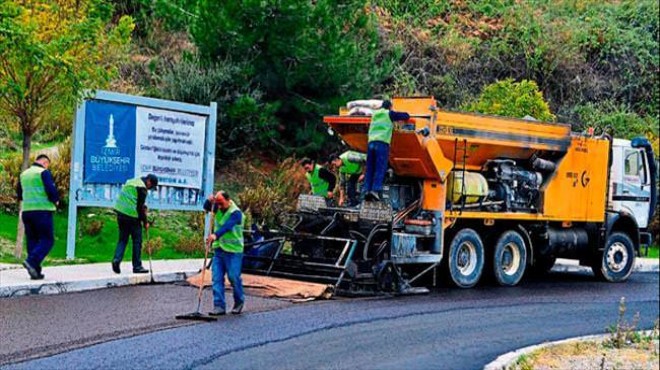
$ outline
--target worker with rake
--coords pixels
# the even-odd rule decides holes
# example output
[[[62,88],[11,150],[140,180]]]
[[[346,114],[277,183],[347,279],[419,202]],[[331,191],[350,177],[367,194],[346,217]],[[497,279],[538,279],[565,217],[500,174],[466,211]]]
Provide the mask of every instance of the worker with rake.
[[[234,305],[231,314],[241,314],[245,301],[241,277],[241,271],[244,248],[243,229],[244,218],[242,212],[225,191],[218,191],[216,195],[207,201],[204,206],[206,211],[211,211],[215,216],[215,232],[208,236],[207,243],[213,243],[214,253],[212,260],[212,281],[214,308],[208,315],[219,316],[226,314],[225,290],[224,278],[226,274],[231,284],[233,293]]]

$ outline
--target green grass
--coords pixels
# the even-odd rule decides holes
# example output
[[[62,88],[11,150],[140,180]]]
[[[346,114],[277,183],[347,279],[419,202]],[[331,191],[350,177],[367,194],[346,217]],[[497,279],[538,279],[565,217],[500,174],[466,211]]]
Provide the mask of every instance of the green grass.
[[[112,260],[118,236],[118,229],[114,212],[109,209],[90,209],[79,210],[78,221],[78,235],[74,262],[81,263],[108,262]],[[201,257],[203,252],[203,246],[199,247],[199,252],[187,254],[176,251],[173,246],[183,239],[193,237],[193,232],[188,224],[189,212],[163,212],[153,211],[152,216],[156,216],[156,222],[150,230],[150,238],[162,237],[163,248],[153,254],[153,259],[175,259]],[[13,247],[15,242],[17,229],[17,216],[5,213],[0,213],[0,262],[15,263],[21,262],[13,257]],[[67,224],[67,212],[57,212],[54,219],[55,231],[55,244],[45,263],[47,265],[71,263],[65,260],[66,256]],[[99,234],[93,236],[83,235],[84,225],[92,220],[99,220],[103,222],[103,226]],[[130,261],[132,248],[130,241],[124,256],[124,261]],[[146,252],[143,246],[143,260],[147,258]],[[143,240],[146,240],[146,236],[143,232]]]
[[[651,246],[650,246],[648,250],[648,255],[646,256],[642,256],[643,258],[647,258],[656,259],[660,258],[660,246],[656,244]],[[642,247],[642,253],[644,253],[644,249]]]

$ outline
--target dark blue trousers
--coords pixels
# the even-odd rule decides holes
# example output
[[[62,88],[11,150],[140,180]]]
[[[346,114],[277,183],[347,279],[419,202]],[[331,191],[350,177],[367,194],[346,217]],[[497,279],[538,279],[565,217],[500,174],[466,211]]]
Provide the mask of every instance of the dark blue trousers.
[[[390,147],[389,144],[379,141],[373,141],[368,144],[366,170],[364,184],[364,195],[370,191],[381,192],[383,188],[383,184],[385,173],[387,170],[389,155],[389,151]]]
[[[113,261],[119,263],[122,261],[128,241],[129,237],[132,239],[132,260],[133,270],[142,267],[141,255],[142,239],[142,230],[139,219],[117,214],[117,219],[119,231],[119,239],[117,244]]]
[[[52,248],[54,244],[53,212],[49,211],[28,211],[22,213],[22,218],[25,228],[25,232],[27,244],[27,251],[28,253],[27,262],[39,272],[41,272],[41,264]]]

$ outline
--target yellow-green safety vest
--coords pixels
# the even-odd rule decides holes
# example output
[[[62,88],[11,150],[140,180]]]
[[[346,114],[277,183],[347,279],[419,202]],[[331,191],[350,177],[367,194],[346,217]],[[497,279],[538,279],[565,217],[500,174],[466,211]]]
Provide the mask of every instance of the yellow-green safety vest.
[[[351,175],[356,174],[360,174],[362,171],[362,164],[360,163],[352,162],[351,159],[355,157],[362,158],[363,161],[366,157],[365,154],[353,151],[346,151],[339,156],[342,162],[342,166],[339,168],[339,172],[342,173]]]
[[[373,112],[369,129],[368,134],[368,142],[379,141],[389,144],[391,143],[391,141],[393,130],[393,123],[390,118],[389,114],[389,110],[385,109],[380,109]]]
[[[56,206],[48,198],[41,175],[45,168],[33,165],[21,173],[20,180],[22,190],[23,204],[23,211],[56,211]]]
[[[306,173],[306,177],[310,184],[314,195],[326,197],[328,192],[329,184],[326,180],[319,177],[319,172],[322,167],[320,165],[316,164],[313,171],[310,173]]]
[[[215,230],[219,230],[229,219],[235,211],[239,211],[241,214],[241,222],[233,227],[232,229],[224,234],[213,243],[213,248],[222,248],[224,251],[232,253],[243,253],[244,247],[244,240],[243,236],[244,224],[244,217],[242,211],[238,208],[234,202],[230,200],[229,208],[224,212],[220,210],[218,215],[216,215],[215,226]]]
[[[114,209],[118,212],[130,217],[139,218],[137,208],[137,199],[138,193],[137,188],[147,188],[141,178],[134,178],[128,180],[122,187],[121,191],[115,205]]]

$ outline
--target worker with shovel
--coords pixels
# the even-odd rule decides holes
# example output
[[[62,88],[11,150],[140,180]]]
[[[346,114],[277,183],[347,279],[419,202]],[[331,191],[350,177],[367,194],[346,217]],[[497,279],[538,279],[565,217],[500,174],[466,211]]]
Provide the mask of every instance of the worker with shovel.
[[[241,271],[244,247],[243,230],[244,217],[242,212],[224,191],[218,191],[214,197],[207,201],[204,207],[206,211],[212,211],[215,215],[215,232],[208,236],[207,243],[213,243],[214,253],[212,260],[212,283],[214,302],[214,309],[208,315],[215,316],[226,315],[225,288],[224,279],[226,274],[231,284],[233,293],[234,305],[231,314],[241,314],[245,301],[241,277]]]

